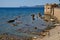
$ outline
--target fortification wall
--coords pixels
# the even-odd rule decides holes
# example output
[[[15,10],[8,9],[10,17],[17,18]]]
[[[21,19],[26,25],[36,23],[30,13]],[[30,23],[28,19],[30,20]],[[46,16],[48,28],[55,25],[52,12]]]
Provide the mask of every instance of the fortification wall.
[[[60,8],[54,8],[54,17],[55,15],[58,19],[59,21],[60,19]]]

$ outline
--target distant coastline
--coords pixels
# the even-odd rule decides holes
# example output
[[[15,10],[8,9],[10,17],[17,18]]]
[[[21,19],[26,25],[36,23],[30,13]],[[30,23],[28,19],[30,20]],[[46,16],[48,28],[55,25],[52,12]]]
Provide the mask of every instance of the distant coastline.
[[[14,7],[0,7],[1,8],[37,8],[44,7],[44,5],[37,5],[33,6],[26,6]]]

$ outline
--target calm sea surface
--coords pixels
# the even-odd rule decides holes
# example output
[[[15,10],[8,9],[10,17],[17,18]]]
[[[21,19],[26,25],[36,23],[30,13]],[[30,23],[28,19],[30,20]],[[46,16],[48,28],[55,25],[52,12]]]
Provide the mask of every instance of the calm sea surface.
[[[38,13],[40,12],[42,16],[44,13],[44,7],[38,7],[40,8],[34,7],[36,8],[31,7],[29,8],[0,8],[0,34],[3,33],[8,33],[18,35],[23,35],[23,33],[16,31],[21,28],[22,30],[23,28],[23,31],[27,29],[29,29],[31,31],[35,31],[34,29],[35,26],[36,28],[37,26],[38,30],[36,30],[37,32],[41,32],[40,31],[39,29],[43,29],[46,27],[46,22],[42,20],[44,19],[38,18],[37,17]],[[13,23],[7,23],[7,21],[17,18],[17,20]],[[31,17],[31,14],[35,14],[36,16],[35,15],[35,20],[33,21]],[[14,25],[16,26],[13,26]]]

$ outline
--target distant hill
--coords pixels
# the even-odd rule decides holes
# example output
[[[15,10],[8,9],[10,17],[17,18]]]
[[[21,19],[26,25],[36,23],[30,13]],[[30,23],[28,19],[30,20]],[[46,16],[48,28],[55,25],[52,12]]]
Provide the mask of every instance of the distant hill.
[[[33,6],[22,6],[19,8],[26,8],[33,7],[31,8],[35,7],[34,8],[44,7],[44,5],[37,5]]]
[[[44,7],[44,5],[37,5],[34,7]]]
[[[44,7],[44,5],[37,5],[33,6],[26,6],[14,7],[0,7],[1,8],[37,8]]]

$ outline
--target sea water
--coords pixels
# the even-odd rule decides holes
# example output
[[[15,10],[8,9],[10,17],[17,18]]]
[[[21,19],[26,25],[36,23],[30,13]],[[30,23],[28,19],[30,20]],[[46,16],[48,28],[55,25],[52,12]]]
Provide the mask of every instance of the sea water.
[[[15,31],[18,30],[20,28],[22,28],[24,30],[29,29],[31,31],[35,31],[34,29],[34,27],[37,27],[39,29],[44,29],[46,27],[46,23],[43,19],[39,18],[36,17],[36,20],[33,21],[31,15],[33,14],[37,15],[39,13],[42,15],[44,15],[44,7],[25,7],[27,8],[24,7],[20,8],[0,8],[0,34],[3,33],[8,33],[18,35],[24,35],[19,33],[21,32]],[[16,18],[18,19],[15,21],[17,21],[22,23],[15,25],[17,26],[13,26],[12,24],[16,24],[16,22],[13,23],[8,23],[7,21],[14,19]],[[36,30],[38,32],[40,32],[40,30]],[[18,18],[16,17],[20,17]],[[33,22],[33,23],[32,24],[32,22]]]

